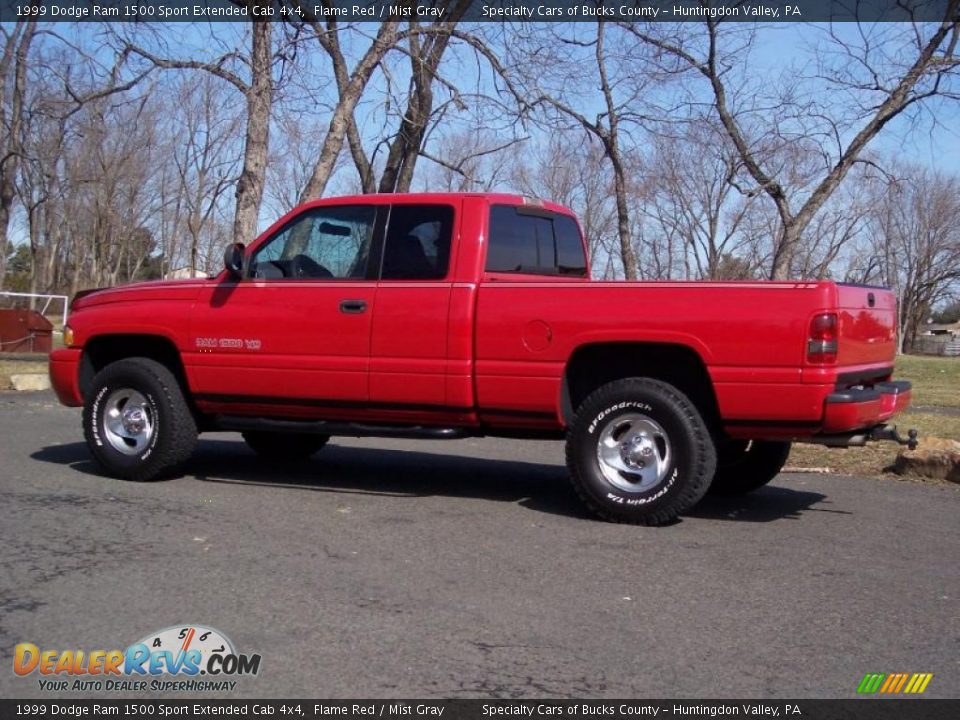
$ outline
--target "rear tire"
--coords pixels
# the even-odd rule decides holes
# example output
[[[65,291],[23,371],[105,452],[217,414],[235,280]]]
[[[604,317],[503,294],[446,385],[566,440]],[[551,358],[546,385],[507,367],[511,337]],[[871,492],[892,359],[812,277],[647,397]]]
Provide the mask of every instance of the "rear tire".
[[[133,481],[147,481],[175,474],[193,453],[197,437],[197,425],[177,380],[168,367],[152,359],[136,357],[117,361],[108,365],[96,375],[84,405],[83,422],[86,441],[95,459],[110,475]]]
[[[753,491],[767,484],[777,476],[785,464],[790,453],[791,443],[784,441],[729,441],[718,448],[717,470],[709,490],[711,494],[724,495],[742,495]]]
[[[716,456],[711,436],[695,405],[677,388],[661,381],[644,378],[629,378],[612,382],[599,388],[582,403],[568,431],[566,448],[567,462],[575,490],[583,501],[596,514],[607,521],[649,525],[665,525],[697,503],[707,491],[715,470]]]
[[[329,439],[327,435],[252,431],[242,433],[243,439],[252,450],[262,457],[278,462],[296,462],[304,460],[322,449]]]

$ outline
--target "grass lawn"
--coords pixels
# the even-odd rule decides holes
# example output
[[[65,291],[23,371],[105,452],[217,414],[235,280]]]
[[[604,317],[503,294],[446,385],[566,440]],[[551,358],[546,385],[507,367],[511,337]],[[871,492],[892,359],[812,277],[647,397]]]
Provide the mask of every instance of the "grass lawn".
[[[960,408],[960,357],[947,358],[943,357],[915,356],[903,355],[897,360],[895,378],[910,380],[913,384],[912,406],[930,406]]]

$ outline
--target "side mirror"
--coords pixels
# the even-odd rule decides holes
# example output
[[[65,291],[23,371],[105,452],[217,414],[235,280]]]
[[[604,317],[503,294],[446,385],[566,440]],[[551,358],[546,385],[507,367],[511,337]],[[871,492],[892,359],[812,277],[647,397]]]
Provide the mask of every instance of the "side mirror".
[[[231,277],[238,280],[242,277],[243,267],[244,252],[245,247],[243,243],[236,243],[227,247],[224,254],[224,265]]]

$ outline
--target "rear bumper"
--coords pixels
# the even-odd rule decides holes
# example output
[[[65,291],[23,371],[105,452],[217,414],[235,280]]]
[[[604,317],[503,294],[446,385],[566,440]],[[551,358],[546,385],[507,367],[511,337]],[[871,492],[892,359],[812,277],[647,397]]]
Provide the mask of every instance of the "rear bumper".
[[[854,387],[839,391],[835,385],[809,385],[803,384],[763,386],[766,392],[757,393],[758,385],[715,385],[722,416],[726,433],[732,438],[823,442],[825,438],[868,432],[887,423],[893,416],[908,409],[911,398],[911,384],[907,381],[878,382],[871,387]]]
[[[911,395],[911,384],[907,381],[892,381],[878,384],[870,388],[860,387],[833,392],[827,396],[824,406],[824,418],[821,433],[826,434],[842,433],[875,426],[886,421],[909,406]]]
[[[67,406],[75,407],[83,405],[83,399],[79,384],[79,367],[82,350],[77,348],[63,348],[52,351],[49,358],[49,374],[52,386],[60,402]]]

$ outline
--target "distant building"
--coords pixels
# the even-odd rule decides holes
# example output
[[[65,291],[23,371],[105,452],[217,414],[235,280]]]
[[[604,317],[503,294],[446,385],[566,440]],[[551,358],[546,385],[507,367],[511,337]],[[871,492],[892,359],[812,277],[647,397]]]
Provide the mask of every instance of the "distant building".
[[[927,335],[937,336],[942,335],[951,335],[955,337],[960,337],[960,322],[943,324],[928,323],[924,329],[924,334]]]
[[[916,338],[913,351],[928,354],[950,356],[960,356],[960,322],[948,324],[939,324],[929,323],[925,326],[922,334]]]

